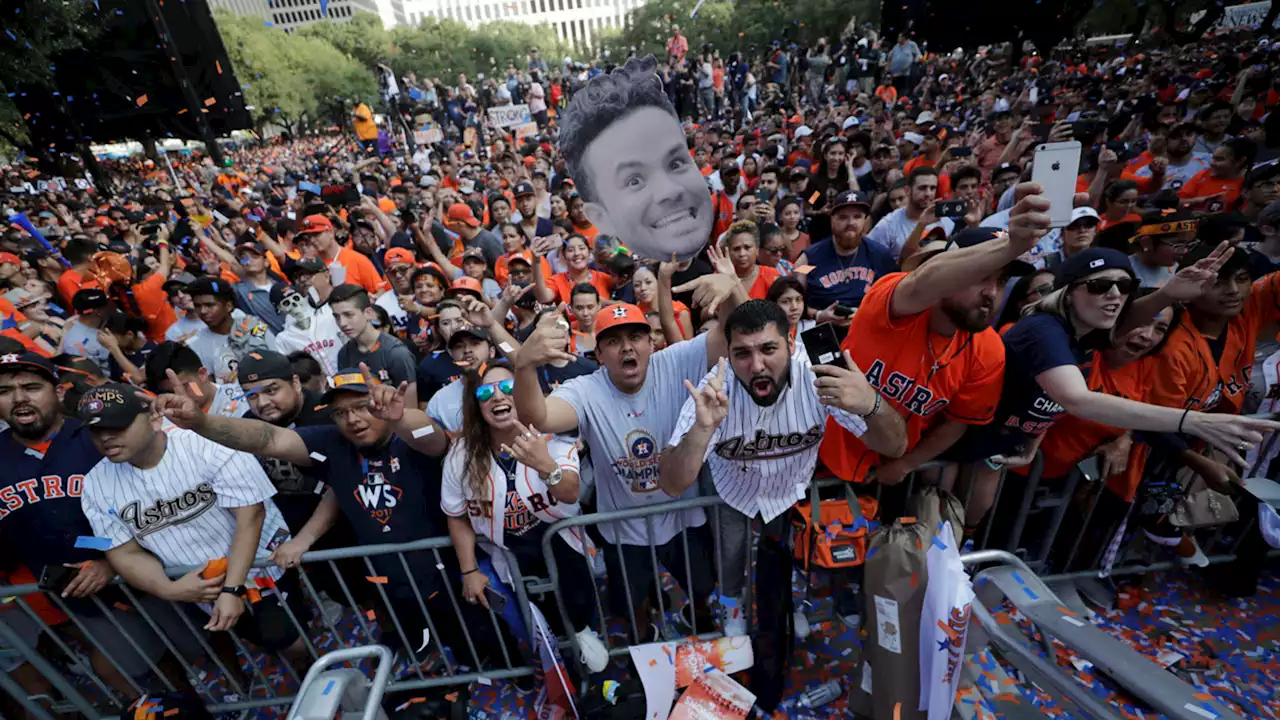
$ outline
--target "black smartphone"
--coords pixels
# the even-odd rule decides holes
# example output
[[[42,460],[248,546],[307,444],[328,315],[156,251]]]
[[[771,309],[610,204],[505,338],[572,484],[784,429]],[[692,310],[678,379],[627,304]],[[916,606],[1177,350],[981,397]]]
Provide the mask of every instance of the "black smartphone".
[[[832,310],[834,314],[840,317],[851,317],[855,312],[856,309],[841,305],[836,305]]]
[[[772,193],[767,190],[759,189],[754,192],[760,203],[769,203],[773,201]]]
[[[823,323],[801,333],[801,337],[812,365],[831,365],[848,369],[844,359],[839,337],[831,323]]]
[[[968,204],[966,200],[945,200],[943,201],[938,201],[935,206],[935,216],[940,218],[944,217],[948,218],[963,217],[968,211]]]
[[[38,583],[40,589],[50,593],[60,595],[79,572],[78,568],[70,567],[60,564],[45,565]]]
[[[967,146],[959,146],[951,149],[951,155],[953,158],[966,157],[970,157],[974,154],[972,148]]]
[[[1053,122],[1035,122],[1031,128],[1031,134],[1037,143],[1047,143],[1048,139],[1053,126]]]
[[[496,614],[501,614],[505,609],[507,601],[506,596],[493,589],[491,586],[486,586],[484,592],[490,609]]]

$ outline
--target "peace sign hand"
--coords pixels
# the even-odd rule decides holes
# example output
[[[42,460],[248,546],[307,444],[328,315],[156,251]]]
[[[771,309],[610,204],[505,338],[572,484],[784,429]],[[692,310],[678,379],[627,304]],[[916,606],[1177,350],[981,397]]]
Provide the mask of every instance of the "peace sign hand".
[[[373,377],[367,363],[361,362],[359,366],[364,383],[368,389],[370,415],[378,419],[393,423],[398,422],[403,418],[405,407],[405,401],[408,385],[407,381],[401,382],[397,388],[381,383]]]
[[[1189,267],[1182,268],[1164,286],[1165,295],[1175,301],[1186,302],[1193,300],[1211,288],[1217,282],[1219,272],[1223,266],[1233,256],[1234,248],[1228,241],[1223,241],[1208,255]]]
[[[162,394],[152,398],[142,393],[138,393],[139,397],[150,402],[153,416],[166,418],[182,429],[199,430],[207,418],[196,396],[201,392],[193,382],[190,387],[185,386],[172,369],[166,369],[166,375],[173,389],[171,393]]]
[[[723,389],[724,378],[727,371],[727,360],[723,358],[718,362],[717,373],[700,388],[695,387],[687,378],[684,383],[695,403],[695,426],[704,431],[713,431],[727,417],[728,409],[728,398]]]

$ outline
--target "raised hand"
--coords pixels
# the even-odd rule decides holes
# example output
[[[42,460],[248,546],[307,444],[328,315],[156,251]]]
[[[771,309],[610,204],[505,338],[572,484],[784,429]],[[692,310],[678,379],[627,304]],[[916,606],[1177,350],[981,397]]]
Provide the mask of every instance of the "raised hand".
[[[172,369],[166,369],[166,375],[173,389],[171,393],[162,394],[153,398],[143,393],[138,393],[139,397],[150,403],[153,416],[164,417],[179,427],[186,429],[198,429],[205,421],[205,414],[200,402],[196,398],[188,387],[183,384]]]
[[[366,363],[361,362],[359,366],[365,384],[368,389],[369,405],[369,411],[374,417],[392,423],[400,421],[403,417],[405,406],[405,399],[409,382],[405,381],[396,387],[380,383],[372,374]]]
[[[717,273],[728,275],[736,278],[736,272],[731,261],[725,253],[721,251],[717,244],[713,243],[707,247],[708,259]]]
[[[686,379],[684,383],[695,403],[695,425],[705,431],[714,430],[728,415],[728,398],[723,389],[724,378],[727,371],[727,359],[721,358],[718,365],[716,374],[709,379],[707,383],[700,388],[695,387],[692,382]]]
[[[548,447],[548,436],[530,427],[524,425],[517,420],[516,425],[518,433],[512,445],[503,444],[501,449],[510,454],[521,464],[533,469],[542,474],[548,474],[555,470],[557,465],[551,456]]]
[[[492,326],[493,320],[489,306],[483,301],[471,295],[462,294],[459,298],[462,302],[466,318],[468,322],[477,327],[486,329]]]
[[[543,315],[538,321],[532,334],[522,344],[516,354],[516,364],[520,367],[536,367],[556,361],[572,362],[577,358],[566,350],[569,339],[569,331],[563,320],[564,304],[562,303],[556,312]]]
[[[688,292],[693,294],[693,302],[707,314],[715,314],[718,310],[720,304],[736,290],[741,288],[737,276],[731,272],[728,274],[718,273],[711,275],[704,275],[672,289],[673,295]]]
[[[848,369],[833,365],[817,365],[811,366],[815,376],[814,385],[821,404],[841,409],[852,414],[865,415],[871,412],[875,407],[878,392],[871,385],[851,357],[849,352],[845,349],[843,356]]]
[[[1208,255],[1192,265],[1181,269],[1164,285],[1163,290],[1166,295],[1176,301],[1186,302],[1194,299],[1213,287],[1217,282],[1219,272],[1235,251],[1233,246],[1227,241],[1223,241]]]

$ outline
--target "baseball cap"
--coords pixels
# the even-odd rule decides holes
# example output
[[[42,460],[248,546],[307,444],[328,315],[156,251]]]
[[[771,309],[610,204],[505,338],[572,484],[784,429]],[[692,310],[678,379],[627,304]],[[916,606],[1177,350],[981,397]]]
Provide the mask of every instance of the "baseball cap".
[[[469,179],[460,181],[459,186],[459,192],[465,195],[474,193],[476,190],[476,185],[474,181]]]
[[[302,258],[290,264],[286,268],[286,273],[291,280],[295,279],[300,275],[312,275],[327,271],[326,266],[318,260],[311,258]]]
[[[138,415],[148,412],[147,408],[137,396],[137,389],[121,383],[110,382],[88,390],[80,399],[77,410],[77,414],[84,424],[92,428],[113,429],[120,429],[128,427]]]
[[[612,328],[629,325],[643,325],[648,329],[649,325],[644,313],[638,306],[627,303],[616,303],[598,311],[595,317],[595,336],[598,340],[602,333]]]
[[[914,144],[918,146],[922,144],[924,139],[921,134],[914,132],[906,132],[902,134],[901,139]]]
[[[268,350],[252,351],[241,357],[237,369],[237,379],[242,386],[246,383],[275,379],[289,381],[296,375],[287,357],[280,353]]]
[[[419,186],[425,188],[433,187],[439,183],[433,175],[423,175],[418,181]]]
[[[249,242],[243,242],[236,246],[236,251],[237,255],[246,251],[253,252],[264,257],[268,252],[263,244],[257,241],[251,241]]]
[[[1022,170],[1020,166],[1015,163],[1001,163],[994,169],[992,171],[991,176],[1008,171],[1012,171],[1020,174]]]
[[[177,289],[181,289],[185,290],[191,283],[195,281],[195,276],[187,272],[180,272],[172,275],[162,284],[162,289],[166,294],[171,293]]]
[[[475,216],[470,206],[464,203],[454,203],[448,208],[446,222],[449,224],[455,224],[459,223],[468,225],[474,228],[479,226],[480,222]]]
[[[393,267],[403,265],[416,266],[416,259],[412,252],[405,248],[399,247],[394,247],[386,251],[384,258],[384,266],[389,269]]]
[[[919,113],[914,121],[918,125],[935,122],[935,115],[930,111],[925,110]]]
[[[848,190],[839,194],[836,198],[830,210],[834,212],[845,207],[861,207],[865,210],[869,211],[871,207],[870,199],[862,192],[855,190]]]
[[[794,133],[794,137],[797,139],[804,137],[813,135],[814,131],[810,127],[806,125],[801,125]]]
[[[481,248],[467,248],[460,254],[460,260],[464,262],[467,260],[476,260],[481,262],[488,263]]]
[[[282,301],[287,297],[301,294],[292,286],[281,283],[277,283],[269,292],[269,300],[272,306],[278,310]]]
[[[1082,220],[1091,219],[1096,226],[1100,221],[1100,217],[1096,210],[1089,206],[1075,207],[1072,212],[1068,227]]]
[[[518,198],[522,196],[531,195],[535,194],[535,191],[531,183],[526,182],[522,182],[517,184],[514,190],[514,196]]]
[[[1089,247],[1064,260],[1055,273],[1055,288],[1063,288],[1095,273],[1109,269],[1123,270],[1132,278],[1133,270],[1127,255],[1117,250],[1101,247]]]
[[[481,283],[475,279],[467,276],[463,276],[454,280],[445,293],[446,297],[450,297],[465,292],[469,292],[473,293],[478,297],[482,297],[483,289]]]
[[[330,379],[330,387],[322,397],[322,402],[328,404],[338,392],[354,392],[360,394],[369,394],[370,388],[365,382],[363,373],[358,369],[349,368],[341,370]]]
[[[21,260],[16,254],[9,252],[0,252],[0,264],[10,263],[15,264],[21,264]]]
[[[447,343],[447,348],[452,348],[457,340],[467,337],[478,339],[486,342],[490,341],[490,336],[487,330],[470,324],[466,324],[456,329],[450,337]]]
[[[334,230],[333,226],[330,220],[323,215],[316,214],[305,217],[297,232],[298,235],[308,234],[312,234]]]
[[[855,116],[850,116],[843,121],[842,130],[847,130],[851,128],[855,128],[860,126],[861,122],[859,118]]]
[[[10,373],[24,371],[30,371],[44,376],[56,385],[58,381],[58,375],[57,368],[51,360],[32,352],[27,352],[19,354],[9,354],[0,356],[0,373]]]
[[[921,247],[921,251],[934,250],[936,255],[939,252],[949,252],[972,247],[991,240],[1005,233],[1004,229],[991,227],[974,227],[963,229],[954,233],[945,242],[945,246],[938,248]],[[1015,259],[1006,265],[1005,273],[1010,276],[1024,276],[1034,273],[1036,269],[1033,265],[1024,261]]]
[[[78,313],[90,310],[99,309],[108,306],[108,298],[105,292],[98,288],[84,288],[77,291],[72,299],[72,307]]]
[[[507,254],[508,262],[508,267],[512,263],[517,261],[522,262],[532,267],[533,262],[532,253],[528,250]]]
[[[1250,268],[1251,264],[1248,252],[1240,247],[1234,247],[1231,254],[1218,272],[1218,278],[1227,278],[1233,275],[1242,268]],[[1178,269],[1189,267],[1203,259],[1213,252],[1218,243],[1198,241],[1192,245],[1178,262]]]
[[[207,275],[199,278],[188,286],[187,291],[192,297],[208,295],[223,300],[231,300],[235,296],[230,284],[220,278],[214,278]]]

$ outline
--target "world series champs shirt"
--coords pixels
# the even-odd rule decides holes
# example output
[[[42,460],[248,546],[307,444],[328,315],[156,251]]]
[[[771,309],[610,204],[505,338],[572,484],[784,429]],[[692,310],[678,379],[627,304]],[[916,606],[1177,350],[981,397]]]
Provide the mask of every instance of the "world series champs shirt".
[[[85,477],[82,506],[96,536],[110,539],[112,550],[134,540],[167,566],[200,566],[228,554],[237,527],[233,509],[263,503],[266,510],[256,556],[265,556],[289,538],[289,530],[271,497],[277,492],[254,455],[221,446],[189,430],[168,426],[166,450],[158,466],[148,469],[102,459]],[[249,570],[247,586],[257,577],[279,578],[285,571],[273,565]]]
[[[714,432],[703,458],[719,495],[729,505],[749,518],[759,514],[766,523],[773,520],[806,496],[818,459],[818,452],[829,417],[858,438],[868,429],[862,416],[821,404],[814,386],[815,375],[807,356],[792,356],[789,368],[789,383],[772,405],[765,407],[757,404],[748,390],[732,374],[724,383],[729,403],[728,414]],[[696,419],[696,404],[690,396],[685,402],[669,445],[677,445],[693,427]],[[704,377],[698,388],[704,386],[720,373],[716,367]]]
[[[683,381],[697,382],[707,373],[706,334],[653,353],[650,359],[644,384],[638,392],[631,395],[618,390],[610,380],[607,368],[565,382],[550,395],[570,403],[577,414],[581,436],[586,440],[594,465],[598,510],[602,512],[632,508],[672,500],[658,485],[659,458],[666,438],[675,430],[680,410],[688,394]],[[701,526],[705,523],[705,514],[701,509],[650,515],[653,544],[663,545],[685,528]],[[615,544],[648,545],[649,538],[645,517],[602,524],[599,529],[607,541]],[[698,496],[696,484],[682,494],[682,498]]]

